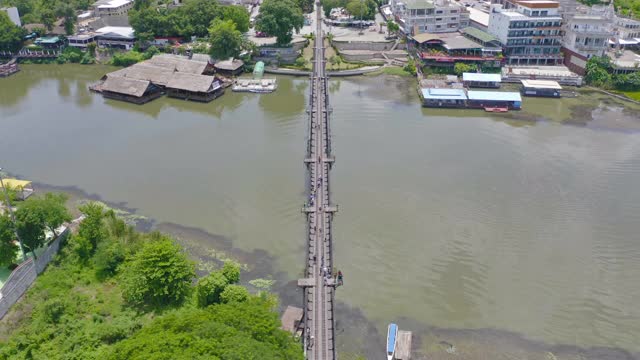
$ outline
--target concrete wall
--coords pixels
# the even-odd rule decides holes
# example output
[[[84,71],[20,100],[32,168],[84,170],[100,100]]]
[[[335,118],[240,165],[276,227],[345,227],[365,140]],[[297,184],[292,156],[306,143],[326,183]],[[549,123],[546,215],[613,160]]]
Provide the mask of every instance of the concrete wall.
[[[391,50],[396,41],[392,40],[383,42],[359,41],[338,40],[334,39],[331,44],[339,51],[348,50],[358,50],[381,51]],[[399,44],[397,48],[402,49],[405,44]]]
[[[0,290],[0,319],[2,319],[10,309],[28,289],[38,276],[46,267],[60,248],[61,242],[65,240],[69,233],[68,227],[64,232],[59,235],[35,261],[32,257],[24,262],[13,271],[3,286]]]

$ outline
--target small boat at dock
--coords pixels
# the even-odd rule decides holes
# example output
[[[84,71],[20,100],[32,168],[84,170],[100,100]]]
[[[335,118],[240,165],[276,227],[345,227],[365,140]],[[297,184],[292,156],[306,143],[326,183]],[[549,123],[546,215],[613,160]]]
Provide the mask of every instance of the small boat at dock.
[[[397,325],[393,323],[392,323],[388,325],[387,344],[387,359],[389,360],[393,360],[395,355],[398,329]]]

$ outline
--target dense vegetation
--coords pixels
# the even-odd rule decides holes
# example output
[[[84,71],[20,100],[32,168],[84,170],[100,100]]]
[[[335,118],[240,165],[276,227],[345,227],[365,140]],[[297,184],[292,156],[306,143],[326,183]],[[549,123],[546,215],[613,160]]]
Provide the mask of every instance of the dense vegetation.
[[[613,74],[613,70],[610,58],[606,56],[602,57],[593,57],[588,60],[586,67],[585,81],[591,85],[608,89],[612,89],[624,91],[640,91],[640,72],[635,72],[628,74]]]
[[[22,28],[15,25],[9,18],[6,12],[0,10],[0,51],[9,51],[14,52],[20,49],[22,45],[23,39],[27,32]]]
[[[250,295],[244,287],[238,285],[240,274],[239,266],[231,263],[201,279],[194,287],[195,265],[171,239],[159,233],[142,234],[116,217],[113,211],[105,211],[100,205],[89,203],[80,208],[86,217],[60,253],[0,325],[0,359],[244,359],[302,359],[302,346],[289,334],[280,330],[275,299],[268,294]]]
[[[129,12],[130,22],[136,33],[136,37],[142,41],[151,40],[155,37],[173,37],[177,36],[189,38],[193,36],[204,37],[208,36],[211,24],[215,19],[233,21],[237,30],[243,33],[249,30],[249,14],[243,6],[221,6],[214,0],[186,0],[183,6],[171,9],[152,6],[147,2],[137,0],[135,9]]]
[[[304,17],[301,10],[293,0],[265,0],[262,4],[256,22],[256,29],[277,37],[277,43],[282,45],[289,44],[292,39],[293,31],[299,31],[304,24]]]
[[[322,4],[325,15],[325,17],[329,17],[330,11],[334,8],[345,8],[350,15],[358,19],[373,20],[377,11],[378,2],[371,0],[366,0],[362,1],[358,0],[322,0]]]
[[[95,1],[91,0],[0,0],[0,7],[9,6],[13,6],[17,7],[23,24],[36,23],[42,23],[48,30],[52,29],[54,24],[58,18],[63,18],[65,30],[67,34],[72,34],[74,29],[74,25],[76,21],[76,10],[86,10]]]

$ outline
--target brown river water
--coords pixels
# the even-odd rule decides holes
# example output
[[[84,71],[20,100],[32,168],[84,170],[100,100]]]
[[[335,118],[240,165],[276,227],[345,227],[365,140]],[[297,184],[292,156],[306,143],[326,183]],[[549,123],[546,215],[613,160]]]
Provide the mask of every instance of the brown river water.
[[[335,262],[345,275],[345,286],[337,290],[339,354],[346,360],[359,353],[374,360],[382,357],[387,323],[396,321],[401,329],[414,330],[414,358],[455,359],[640,359],[640,165],[640,107],[623,104],[600,93],[581,90],[577,99],[525,99],[522,112],[492,115],[474,110],[422,109],[412,80],[386,76],[331,80],[333,150],[336,158],[332,181],[333,197],[340,209],[335,221]],[[308,84],[305,78],[280,77],[278,91],[264,96],[230,92],[206,105],[165,98],[140,106],[107,100],[86,90],[110,68],[95,66],[24,65],[20,74],[0,80],[0,162],[9,172],[48,186],[70,189],[127,208],[154,220],[154,227],[184,236],[194,256],[205,256],[219,245],[243,255],[277,280],[283,303],[299,303],[302,297],[293,284],[303,269],[305,222],[301,211],[305,186],[304,153]]]

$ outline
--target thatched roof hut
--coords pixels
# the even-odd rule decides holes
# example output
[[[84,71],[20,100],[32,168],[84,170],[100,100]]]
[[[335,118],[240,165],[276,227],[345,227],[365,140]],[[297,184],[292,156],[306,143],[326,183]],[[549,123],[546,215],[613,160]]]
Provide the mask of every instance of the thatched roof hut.
[[[232,59],[217,62],[214,66],[218,72],[225,74],[232,75],[236,75],[242,73],[244,64],[243,60],[236,59],[230,58]]]
[[[168,95],[171,97],[183,98],[188,100],[203,101],[207,102],[212,100],[221,95],[224,91],[222,84],[216,77],[203,75],[197,75],[177,72],[174,73],[166,87]]]
[[[140,80],[114,76],[109,76],[104,82],[101,87],[102,91],[104,97],[114,99],[127,101],[138,104],[142,104],[161,96],[160,90],[149,81],[147,80]]]
[[[208,63],[200,61],[190,60],[186,58],[179,56],[168,54],[157,54],[145,62],[145,63],[164,68],[169,70],[199,75],[203,74],[207,67]]]
[[[174,71],[169,71],[162,67],[150,65],[146,63],[139,63],[126,68],[109,73],[107,77],[123,77],[131,79],[144,80],[149,81],[158,86],[166,86]]]

